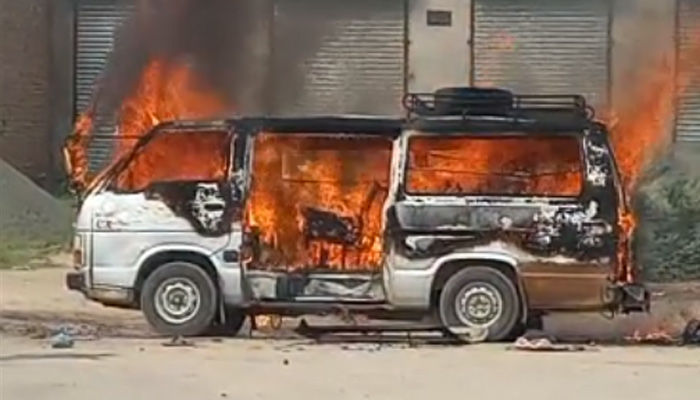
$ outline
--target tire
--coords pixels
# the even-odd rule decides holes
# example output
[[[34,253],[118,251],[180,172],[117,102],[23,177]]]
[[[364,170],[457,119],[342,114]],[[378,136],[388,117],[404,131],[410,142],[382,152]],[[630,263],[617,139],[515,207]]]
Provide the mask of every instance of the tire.
[[[215,283],[208,273],[199,266],[191,263],[178,261],[164,264],[156,269],[146,280],[141,291],[141,307],[147,321],[157,333],[170,336],[199,336],[205,334],[211,327],[217,312],[217,289]]]
[[[434,94],[435,98],[435,110],[437,114],[444,115],[479,114],[488,115],[505,115],[512,111],[514,96],[510,91],[494,88],[456,87],[447,87],[436,90]]]
[[[488,330],[486,341],[501,341],[509,337],[518,327],[521,313],[521,300],[515,285],[510,279],[498,270],[487,267],[467,267],[449,278],[440,295],[438,309],[440,321],[448,331],[459,335],[459,328],[472,327]],[[475,301],[473,314],[470,314],[470,308],[466,305],[471,301]]]
[[[212,324],[207,332],[209,335],[218,336],[234,337],[238,335],[245,324],[246,319],[248,315],[244,310],[238,308],[225,306],[224,311],[224,321],[216,321]]]

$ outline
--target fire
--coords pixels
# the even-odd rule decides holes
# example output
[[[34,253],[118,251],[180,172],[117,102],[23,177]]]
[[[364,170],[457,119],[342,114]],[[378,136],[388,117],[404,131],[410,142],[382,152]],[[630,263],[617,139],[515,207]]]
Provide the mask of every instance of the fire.
[[[411,164],[409,170],[407,187],[410,192],[427,193],[441,193],[499,195],[510,195],[519,194],[543,196],[577,196],[582,188],[582,173],[579,160],[580,154],[579,143],[573,137],[489,138],[468,137],[454,138],[415,137],[410,140],[409,148]]]
[[[227,110],[225,103],[213,90],[209,90],[197,77],[189,66],[181,63],[169,64],[160,60],[153,60],[144,70],[133,94],[123,102],[118,113],[118,126],[115,137],[114,161],[132,149],[137,139],[159,123],[167,120],[211,117]],[[69,174],[79,188],[87,188],[94,177],[90,176],[88,166],[88,146],[94,122],[93,110],[88,110],[78,118],[73,135],[66,149]],[[155,157],[161,159],[165,158],[182,161],[192,159],[192,155],[197,155],[193,162],[206,162],[209,156],[205,156],[211,145],[203,135],[194,136],[188,135],[186,143],[181,140],[164,141],[161,149],[149,148],[149,153],[161,155]],[[128,171],[131,176],[149,176],[163,172],[167,165],[156,161],[138,163],[139,171]],[[203,148],[197,146],[201,141]]]
[[[265,244],[263,267],[278,269],[295,269],[309,267],[324,269],[376,271],[380,266],[382,255],[382,209],[389,179],[391,152],[391,140],[367,137],[296,136],[292,137],[269,133],[258,136],[255,143],[251,198],[247,212],[247,225],[258,229]],[[318,229],[309,224],[334,224],[323,211],[344,219],[354,229],[355,237],[340,237],[331,231],[314,236]]]
[[[617,159],[628,191],[634,190],[639,178],[647,163],[654,158],[656,152],[670,144],[675,120],[677,101],[685,95],[689,88],[698,78],[696,68],[693,72],[693,64],[700,59],[700,33],[690,38],[686,38],[688,45],[683,51],[684,62],[676,63],[676,49],[670,48],[659,52],[652,63],[642,71],[640,80],[612,113],[613,117],[609,123],[612,127],[611,136]]]
[[[641,343],[654,344],[671,344],[676,342],[674,336],[669,333],[668,330],[661,327],[657,327],[650,330],[645,331],[638,329],[634,331],[632,335],[625,337],[625,341],[632,343],[636,343],[643,344]]]
[[[93,116],[91,110],[81,115],[76,122],[74,132],[67,145],[63,150],[64,161],[67,173],[72,179],[78,190],[84,189],[91,179],[88,167],[88,146],[90,142],[90,133],[93,128]]]

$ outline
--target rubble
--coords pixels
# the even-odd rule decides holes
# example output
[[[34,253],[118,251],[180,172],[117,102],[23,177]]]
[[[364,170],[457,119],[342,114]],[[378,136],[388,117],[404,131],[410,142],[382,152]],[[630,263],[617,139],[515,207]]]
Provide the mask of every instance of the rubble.
[[[685,345],[700,345],[700,319],[691,319],[687,324],[683,332],[682,339],[682,343]]]

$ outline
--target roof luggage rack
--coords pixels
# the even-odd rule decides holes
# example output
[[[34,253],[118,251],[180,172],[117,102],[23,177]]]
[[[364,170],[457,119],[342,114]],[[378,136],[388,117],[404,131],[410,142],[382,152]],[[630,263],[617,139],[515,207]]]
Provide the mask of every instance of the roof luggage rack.
[[[512,118],[528,118],[534,116],[555,116],[594,119],[594,109],[586,103],[585,97],[578,95],[517,95],[507,90],[494,88],[457,87],[439,89],[433,93],[410,93],[405,95],[403,99],[403,106],[411,114],[424,117],[453,116],[486,116]]]

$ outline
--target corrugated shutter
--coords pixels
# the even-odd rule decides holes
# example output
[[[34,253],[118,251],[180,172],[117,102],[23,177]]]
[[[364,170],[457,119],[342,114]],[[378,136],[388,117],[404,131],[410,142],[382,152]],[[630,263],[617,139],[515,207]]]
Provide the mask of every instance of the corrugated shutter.
[[[132,6],[101,1],[81,1],[77,6],[76,59],[75,88],[76,99],[75,103],[78,114],[88,107],[95,84],[105,66],[109,55],[113,47],[115,38],[115,31],[133,10]],[[94,171],[101,169],[110,159],[113,145],[112,141],[95,139],[91,144],[89,151],[90,168]],[[101,124],[96,127],[96,134],[115,134],[114,124]]]
[[[700,1],[694,0],[684,0],[680,2],[678,32],[678,52],[680,68],[680,74],[686,77],[679,76],[679,84],[680,94],[678,106],[678,114],[676,124],[677,141],[689,141],[700,142],[700,64],[697,59],[699,54],[700,36]]]
[[[301,61],[302,74],[291,76],[288,68],[276,68],[273,79],[275,91],[285,92],[284,85],[293,84],[298,88],[285,99],[273,98],[275,111],[280,114],[323,114],[358,113],[379,115],[400,114],[404,85],[405,33],[405,11],[404,0],[366,0],[344,1],[312,0],[276,0],[273,41],[273,51],[277,66]],[[295,36],[306,43],[296,43],[288,39]],[[299,46],[302,57],[288,46]],[[288,82],[291,78],[302,82]],[[294,34],[300,31],[304,34]]]
[[[501,86],[520,93],[565,94],[584,94],[590,103],[598,107],[605,107],[608,102],[609,58],[609,34],[610,0],[474,0],[474,83],[478,85]]]

